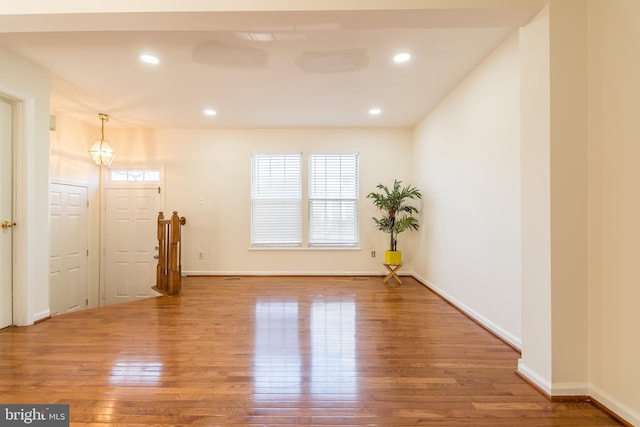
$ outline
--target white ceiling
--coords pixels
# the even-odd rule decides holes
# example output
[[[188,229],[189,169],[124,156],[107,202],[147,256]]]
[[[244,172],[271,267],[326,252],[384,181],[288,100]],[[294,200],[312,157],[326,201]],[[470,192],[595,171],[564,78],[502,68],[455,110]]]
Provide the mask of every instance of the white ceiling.
[[[411,127],[509,34],[534,16],[539,9],[530,7],[501,9],[299,12],[250,12],[123,14],[93,14],[71,18],[67,16],[21,16],[21,21],[0,19],[0,44],[50,70],[52,75],[52,110],[98,125],[98,112],[111,115],[111,126],[214,128],[259,127]],[[162,61],[156,66],[141,63],[138,57],[141,52],[152,52]],[[411,52],[412,61],[402,64],[392,63],[392,56],[399,51]],[[382,109],[382,115],[371,117],[367,111],[374,106]],[[217,110],[216,117],[205,117],[202,112],[204,108]]]

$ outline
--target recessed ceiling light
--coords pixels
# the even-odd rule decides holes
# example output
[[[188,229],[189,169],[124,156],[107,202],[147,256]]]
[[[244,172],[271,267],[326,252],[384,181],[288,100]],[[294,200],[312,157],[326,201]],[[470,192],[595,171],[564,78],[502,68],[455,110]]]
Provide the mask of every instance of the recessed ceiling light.
[[[372,115],[380,115],[382,111],[381,109],[376,107],[377,108],[372,108],[369,110],[369,114]]]
[[[393,61],[397,63],[401,63],[409,61],[411,59],[411,55],[410,54],[406,52],[396,54],[393,58]]]
[[[151,64],[157,64],[160,62],[158,57],[155,56],[150,54],[141,54],[140,57],[141,60],[146,63]]]
[[[205,115],[210,116],[214,116],[218,113],[214,110],[212,109],[206,109],[203,111]]]

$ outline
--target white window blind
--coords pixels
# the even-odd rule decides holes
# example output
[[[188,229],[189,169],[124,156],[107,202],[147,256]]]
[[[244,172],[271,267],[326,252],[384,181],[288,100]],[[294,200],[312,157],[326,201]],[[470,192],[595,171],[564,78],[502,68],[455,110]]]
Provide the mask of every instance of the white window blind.
[[[309,246],[333,246],[354,247],[358,245],[358,158],[357,154],[310,154],[309,159]]]
[[[301,154],[257,154],[252,156],[252,208],[251,241],[252,247],[297,247],[301,245]]]

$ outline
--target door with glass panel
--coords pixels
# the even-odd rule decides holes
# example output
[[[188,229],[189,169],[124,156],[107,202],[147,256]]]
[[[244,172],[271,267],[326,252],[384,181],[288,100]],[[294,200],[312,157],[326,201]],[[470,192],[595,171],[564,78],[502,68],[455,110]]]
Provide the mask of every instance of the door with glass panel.
[[[105,304],[110,304],[146,298],[156,295],[151,288],[155,283],[155,278],[157,262],[157,219],[161,200],[157,188],[106,188],[105,255],[104,300]]]

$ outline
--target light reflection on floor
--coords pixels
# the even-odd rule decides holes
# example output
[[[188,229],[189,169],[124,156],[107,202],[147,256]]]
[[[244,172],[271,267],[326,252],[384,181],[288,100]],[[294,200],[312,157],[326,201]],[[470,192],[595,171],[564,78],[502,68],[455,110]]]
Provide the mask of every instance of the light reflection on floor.
[[[256,302],[255,313],[256,330],[255,341],[254,376],[255,392],[260,399],[281,399],[284,395],[288,399],[299,397],[302,385],[302,364],[298,339],[298,300],[283,300],[279,298],[271,300],[267,299],[260,299]]]
[[[316,398],[324,396],[335,398],[349,399],[357,397],[357,363],[355,341],[355,327],[356,311],[353,297],[339,298],[314,297],[310,305],[299,304],[298,299],[261,298],[256,301],[255,314],[256,327],[254,369],[255,399],[260,400],[272,400],[276,399],[299,400],[307,393]],[[310,311],[301,313],[302,308]]]
[[[109,378],[109,382],[114,385],[155,385],[159,383],[162,374],[163,366],[162,362],[151,362],[127,360],[117,360],[112,366]]]
[[[357,381],[355,335],[355,303],[353,299],[349,300],[340,299],[334,301],[319,298],[312,301],[310,326],[311,338],[311,394],[316,395],[339,395],[345,398],[357,396]]]

